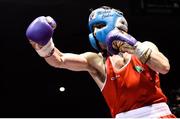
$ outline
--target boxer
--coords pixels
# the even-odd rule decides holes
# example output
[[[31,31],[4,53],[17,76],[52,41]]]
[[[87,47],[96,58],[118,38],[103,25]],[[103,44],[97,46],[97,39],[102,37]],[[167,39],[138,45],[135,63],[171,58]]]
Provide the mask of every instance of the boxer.
[[[159,74],[167,74],[170,69],[170,65],[168,60],[166,56],[161,52],[160,52],[155,44],[149,41],[140,42],[128,33],[128,24],[122,12],[119,10],[106,6],[102,6],[92,11],[89,17],[89,39],[91,46],[97,50],[97,52],[92,52],[88,51],[82,54],[66,53],[62,52],[54,45],[53,40],[53,35],[57,24],[53,18],[49,16],[41,16],[36,18],[28,27],[26,33],[27,38],[30,42],[32,46],[39,55],[41,57],[51,66],[57,68],[62,68],[73,71],[87,71],[92,77],[98,86],[103,95],[106,102],[109,107],[111,114],[113,118],[176,118],[176,116],[172,114],[167,103],[167,98],[163,92],[160,86],[160,79]]]

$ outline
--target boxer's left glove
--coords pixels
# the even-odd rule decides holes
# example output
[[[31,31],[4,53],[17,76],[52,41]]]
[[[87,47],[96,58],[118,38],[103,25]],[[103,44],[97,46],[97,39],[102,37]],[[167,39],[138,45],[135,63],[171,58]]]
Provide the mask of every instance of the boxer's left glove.
[[[26,31],[26,36],[27,38],[30,42],[37,52],[41,57],[46,57],[51,56],[54,50],[54,44],[52,38],[54,30],[56,27],[56,23],[53,18],[49,17],[51,16],[44,17],[46,16],[39,16],[41,17],[37,17],[28,27]]]
[[[151,52],[153,51],[148,47],[135,39],[134,37],[127,33],[118,29],[115,29],[110,32],[109,33],[106,38],[106,43],[108,52],[112,54],[118,54],[120,52],[125,53],[123,52],[127,52],[131,54],[135,54],[141,61],[142,63],[146,63],[149,60]]]

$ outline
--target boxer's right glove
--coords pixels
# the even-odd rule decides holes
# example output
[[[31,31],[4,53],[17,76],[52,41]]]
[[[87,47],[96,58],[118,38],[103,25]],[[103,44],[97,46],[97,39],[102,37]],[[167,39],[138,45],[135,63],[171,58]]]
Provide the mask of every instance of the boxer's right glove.
[[[139,58],[142,63],[146,63],[149,59],[152,51],[150,47],[149,49],[149,46],[142,43],[138,41],[132,36],[129,34],[118,29],[115,29],[110,32],[109,33],[107,36],[106,41],[108,53],[109,51],[112,54],[118,54],[120,52],[127,52],[133,54],[134,54]]]
[[[108,52],[112,54],[118,54],[120,52],[133,52],[131,53],[135,52],[133,50],[136,48],[134,47],[137,42],[137,40],[133,37],[125,32],[118,29],[113,29],[113,30],[109,32],[107,36],[105,42],[106,40],[107,48]]]
[[[39,16],[41,17],[37,17],[28,27],[26,31],[26,36],[27,38],[34,47],[38,54],[42,57],[47,57],[51,55],[52,55],[52,54],[54,50],[54,44],[52,38],[54,30],[56,27],[56,23],[50,16],[44,17],[46,16]]]

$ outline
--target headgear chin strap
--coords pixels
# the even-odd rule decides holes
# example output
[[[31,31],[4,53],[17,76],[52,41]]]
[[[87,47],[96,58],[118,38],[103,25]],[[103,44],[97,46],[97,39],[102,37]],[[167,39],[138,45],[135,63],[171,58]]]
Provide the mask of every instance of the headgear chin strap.
[[[125,19],[122,12],[119,11],[111,8],[105,8],[101,7],[101,8],[96,9],[93,11],[92,12],[89,17],[89,28],[90,30],[89,39],[92,46],[94,48],[99,51],[100,50],[99,48],[99,44],[98,46],[97,42],[102,42],[100,43],[105,44],[105,40],[108,33],[116,27],[118,27],[117,24],[117,22],[121,21],[126,22],[126,24],[123,25],[125,26],[123,26],[126,31],[127,29],[127,23]],[[95,34],[96,34],[94,37],[93,32],[93,26],[96,24],[102,24],[106,25],[102,28],[97,30]]]

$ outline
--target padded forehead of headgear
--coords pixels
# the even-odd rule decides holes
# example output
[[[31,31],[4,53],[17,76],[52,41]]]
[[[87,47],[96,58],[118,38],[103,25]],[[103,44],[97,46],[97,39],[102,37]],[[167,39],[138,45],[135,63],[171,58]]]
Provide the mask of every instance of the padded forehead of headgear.
[[[99,8],[98,8],[94,10],[93,10],[89,16],[89,26],[91,33],[93,30],[92,28],[94,24],[103,23],[103,24],[107,24],[107,20],[105,20],[110,18],[117,17],[123,17],[123,13],[122,12],[112,8],[108,8],[110,7],[106,8],[101,7]]]

